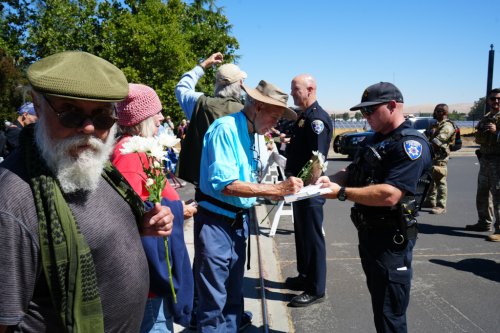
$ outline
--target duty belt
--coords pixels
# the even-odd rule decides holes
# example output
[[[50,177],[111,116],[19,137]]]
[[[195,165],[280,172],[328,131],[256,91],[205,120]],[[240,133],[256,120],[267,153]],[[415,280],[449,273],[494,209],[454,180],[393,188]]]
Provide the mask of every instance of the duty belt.
[[[417,222],[414,217],[408,218],[408,216],[402,216],[396,211],[389,211],[383,214],[375,214],[364,211],[352,206],[351,211],[351,219],[359,233],[365,233],[385,231],[394,233],[393,240],[394,243],[399,245],[410,239],[416,239],[418,232]]]
[[[355,207],[352,207],[350,216],[353,223],[358,230],[363,228],[382,229],[397,228],[399,225],[399,214],[396,212],[390,212],[383,214],[376,214],[365,212]]]

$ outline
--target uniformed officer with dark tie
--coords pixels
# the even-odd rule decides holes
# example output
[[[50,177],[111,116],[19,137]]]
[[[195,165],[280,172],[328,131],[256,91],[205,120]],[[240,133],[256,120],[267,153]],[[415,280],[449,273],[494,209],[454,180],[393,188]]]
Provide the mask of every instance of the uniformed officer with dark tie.
[[[285,283],[289,289],[303,291],[303,293],[294,297],[289,304],[295,307],[304,307],[324,300],[326,279],[326,256],[325,241],[323,233],[323,206],[326,200],[321,197],[315,197],[292,203],[293,210],[298,277],[288,277]],[[312,156],[314,151],[318,151],[327,157],[332,135],[333,125],[330,117],[316,101],[316,83],[314,78],[307,74],[302,74],[295,77],[291,83],[291,93],[295,104],[300,110],[298,118],[293,127],[290,143],[287,147],[287,161],[285,172],[286,176],[297,176]]]

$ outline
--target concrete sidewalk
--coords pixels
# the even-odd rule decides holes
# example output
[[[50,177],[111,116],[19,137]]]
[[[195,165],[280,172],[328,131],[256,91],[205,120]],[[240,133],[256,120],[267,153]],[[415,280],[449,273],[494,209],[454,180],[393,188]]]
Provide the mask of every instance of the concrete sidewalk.
[[[252,217],[252,224],[250,228],[251,237],[250,242],[251,247],[250,270],[245,270],[244,286],[245,310],[253,312],[252,325],[245,329],[244,333],[267,332],[294,332],[291,317],[282,293],[283,280],[277,258],[277,251],[273,238],[267,236],[270,229],[270,222],[268,218],[259,224],[267,214],[266,204],[255,206],[255,213]],[[193,225],[194,220],[190,219],[184,223],[185,240],[191,260],[192,261],[194,254]],[[194,186],[188,182],[184,187],[176,189],[182,200],[194,199]],[[176,324],[173,332],[190,332],[192,331]],[[262,283],[264,287],[264,292],[265,301],[262,303]]]
[[[245,309],[253,313],[252,325],[245,330],[246,333],[265,332],[295,332],[290,312],[287,306],[288,301],[286,300],[284,281],[278,260],[279,256],[276,243],[273,238],[268,236],[271,226],[270,218],[274,216],[275,210],[263,221],[268,211],[268,206],[262,204],[255,206],[255,214],[252,219],[254,223],[250,226],[251,236],[251,269],[245,271],[244,289],[245,301]],[[194,219],[185,220],[184,230],[186,244],[192,261],[194,254],[193,227]],[[455,156],[473,156],[478,147],[472,144],[464,143],[463,149],[451,153],[451,159]],[[183,200],[188,200],[194,198],[194,186],[188,182],[184,187],[176,189]],[[327,157],[337,159],[347,158],[345,155],[335,154],[332,149]],[[192,332],[188,329],[177,325],[173,328],[175,332]],[[264,285],[265,301],[262,303],[262,284]]]

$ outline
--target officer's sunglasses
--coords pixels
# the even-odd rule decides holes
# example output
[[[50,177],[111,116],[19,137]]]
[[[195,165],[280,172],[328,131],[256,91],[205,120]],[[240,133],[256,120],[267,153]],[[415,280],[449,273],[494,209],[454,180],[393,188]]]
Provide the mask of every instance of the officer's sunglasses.
[[[500,101],[500,97],[490,97],[489,100],[493,102],[496,101]]]
[[[83,110],[72,105],[68,106],[66,110],[61,111],[57,111],[47,97],[42,94],[44,99],[56,115],[61,125],[67,128],[78,128],[82,127],[87,119],[91,120],[94,127],[99,130],[107,130],[113,126],[117,119],[115,116],[116,112],[116,108],[113,103],[113,109],[97,109],[93,110],[91,115],[86,115]]]
[[[388,104],[386,103],[383,103],[379,104],[363,107],[360,110],[361,114],[365,117],[372,115],[381,105]]]

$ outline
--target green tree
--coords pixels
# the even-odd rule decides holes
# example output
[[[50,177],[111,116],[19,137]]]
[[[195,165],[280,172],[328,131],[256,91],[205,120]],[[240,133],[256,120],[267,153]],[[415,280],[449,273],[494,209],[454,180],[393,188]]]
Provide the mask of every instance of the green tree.
[[[230,35],[232,26],[223,12],[223,7],[216,7],[214,0],[194,0],[191,6],[189,6],[182,22],[183,26],[183,32],[191,45],[192,55],[190,59],[191,64],[183,70],[188,70],[200,60],[216,52],[224,53],[224,62],[233,62],[239,58],[235,53],[239,46],[237,39]],[[206,75],[201,78],[197,85],[197,89],[208,94],[212,94],[215,77],[215,69],[211,68],[206,70]]]
[[[54,53],[66,50],[80,50],[89,52],[104,58],[121,68],[130,82],[147,84],[156,90],[166,111],[177,121],[184,117],[174,95],[174,88],[183,73],[193,67],[200,59],[218,51],[223,52],[226,61],[232,61],[237,58],[235,54],[238,44],[237,39],[230,35],[232,27],[223,13],[223,9],[215,7],[215,1],[195,0],[191,5],[179,0],[34,0],[0,1],[2,12],[0,19],[0,44],[14,60],[14,64],[22,71],[33,61]],[[212,93],[215,76],[214,69],[209,69],[197,88],[207,93]]]
[[[29,22],[29,35],[27,38],[27,51],[34,60],[59,52],[67,50],[79,50],[97,54],[100,47],[100,37],[99,32],[100,24],[97,15],[96,0],[45,0],[47,1],[38,0],[33,3],[36,14],[31,22]]]
[[[16,117],[16,111],[23,101],[23,92],[21,88],[25,83],[21,72],[15,65],[15,60],[10,56],[8,56],[4,50],[0,48],[0,122],[1,120],[0,126],[3,126],[3,121],[8,120],[13,121]]]
[[[349,114],[350,113],[346,112],[342,114],[342,118],[345,122],[346,121],[350,118],[349,115]]]
[[[191,65],[189,59],[191,54],[190,45],[182,31],[182,26],[179,20],[185,10],[185,5],[177,0],[169,1],[166,5],[159,0],[147,0],[143,1],[126,1],[131,10],[121,11],[119,15],[112,16],[103,26],[103,37],[104,41],[101,55],[122,69],[130,82],[146,84],[156,90],[162,102],[165,111],[176,119],[182,118],[182,112],[174,96],[174,88],[185,68]]]
[[[477,120],[482,118],[484,114],[485,108],[486,98],[482,96],[479,100],[475,101],[468,114],[468,120]]]
[[[357,112],[354,114],[354,118],[358,121],[361,121],[359,120],[363,119],[363,117],[361,113],[362,112]]]
[[[23,64],[26,53],[24,49],[25,49],[27,33],[27,23],[31,15],[32,11],[30,8],[31,0],[25,0],[11,1],[0,1],[0,8],[1,12],[0,17],[0,46],[8,56],[12,57],[16,65]]]

